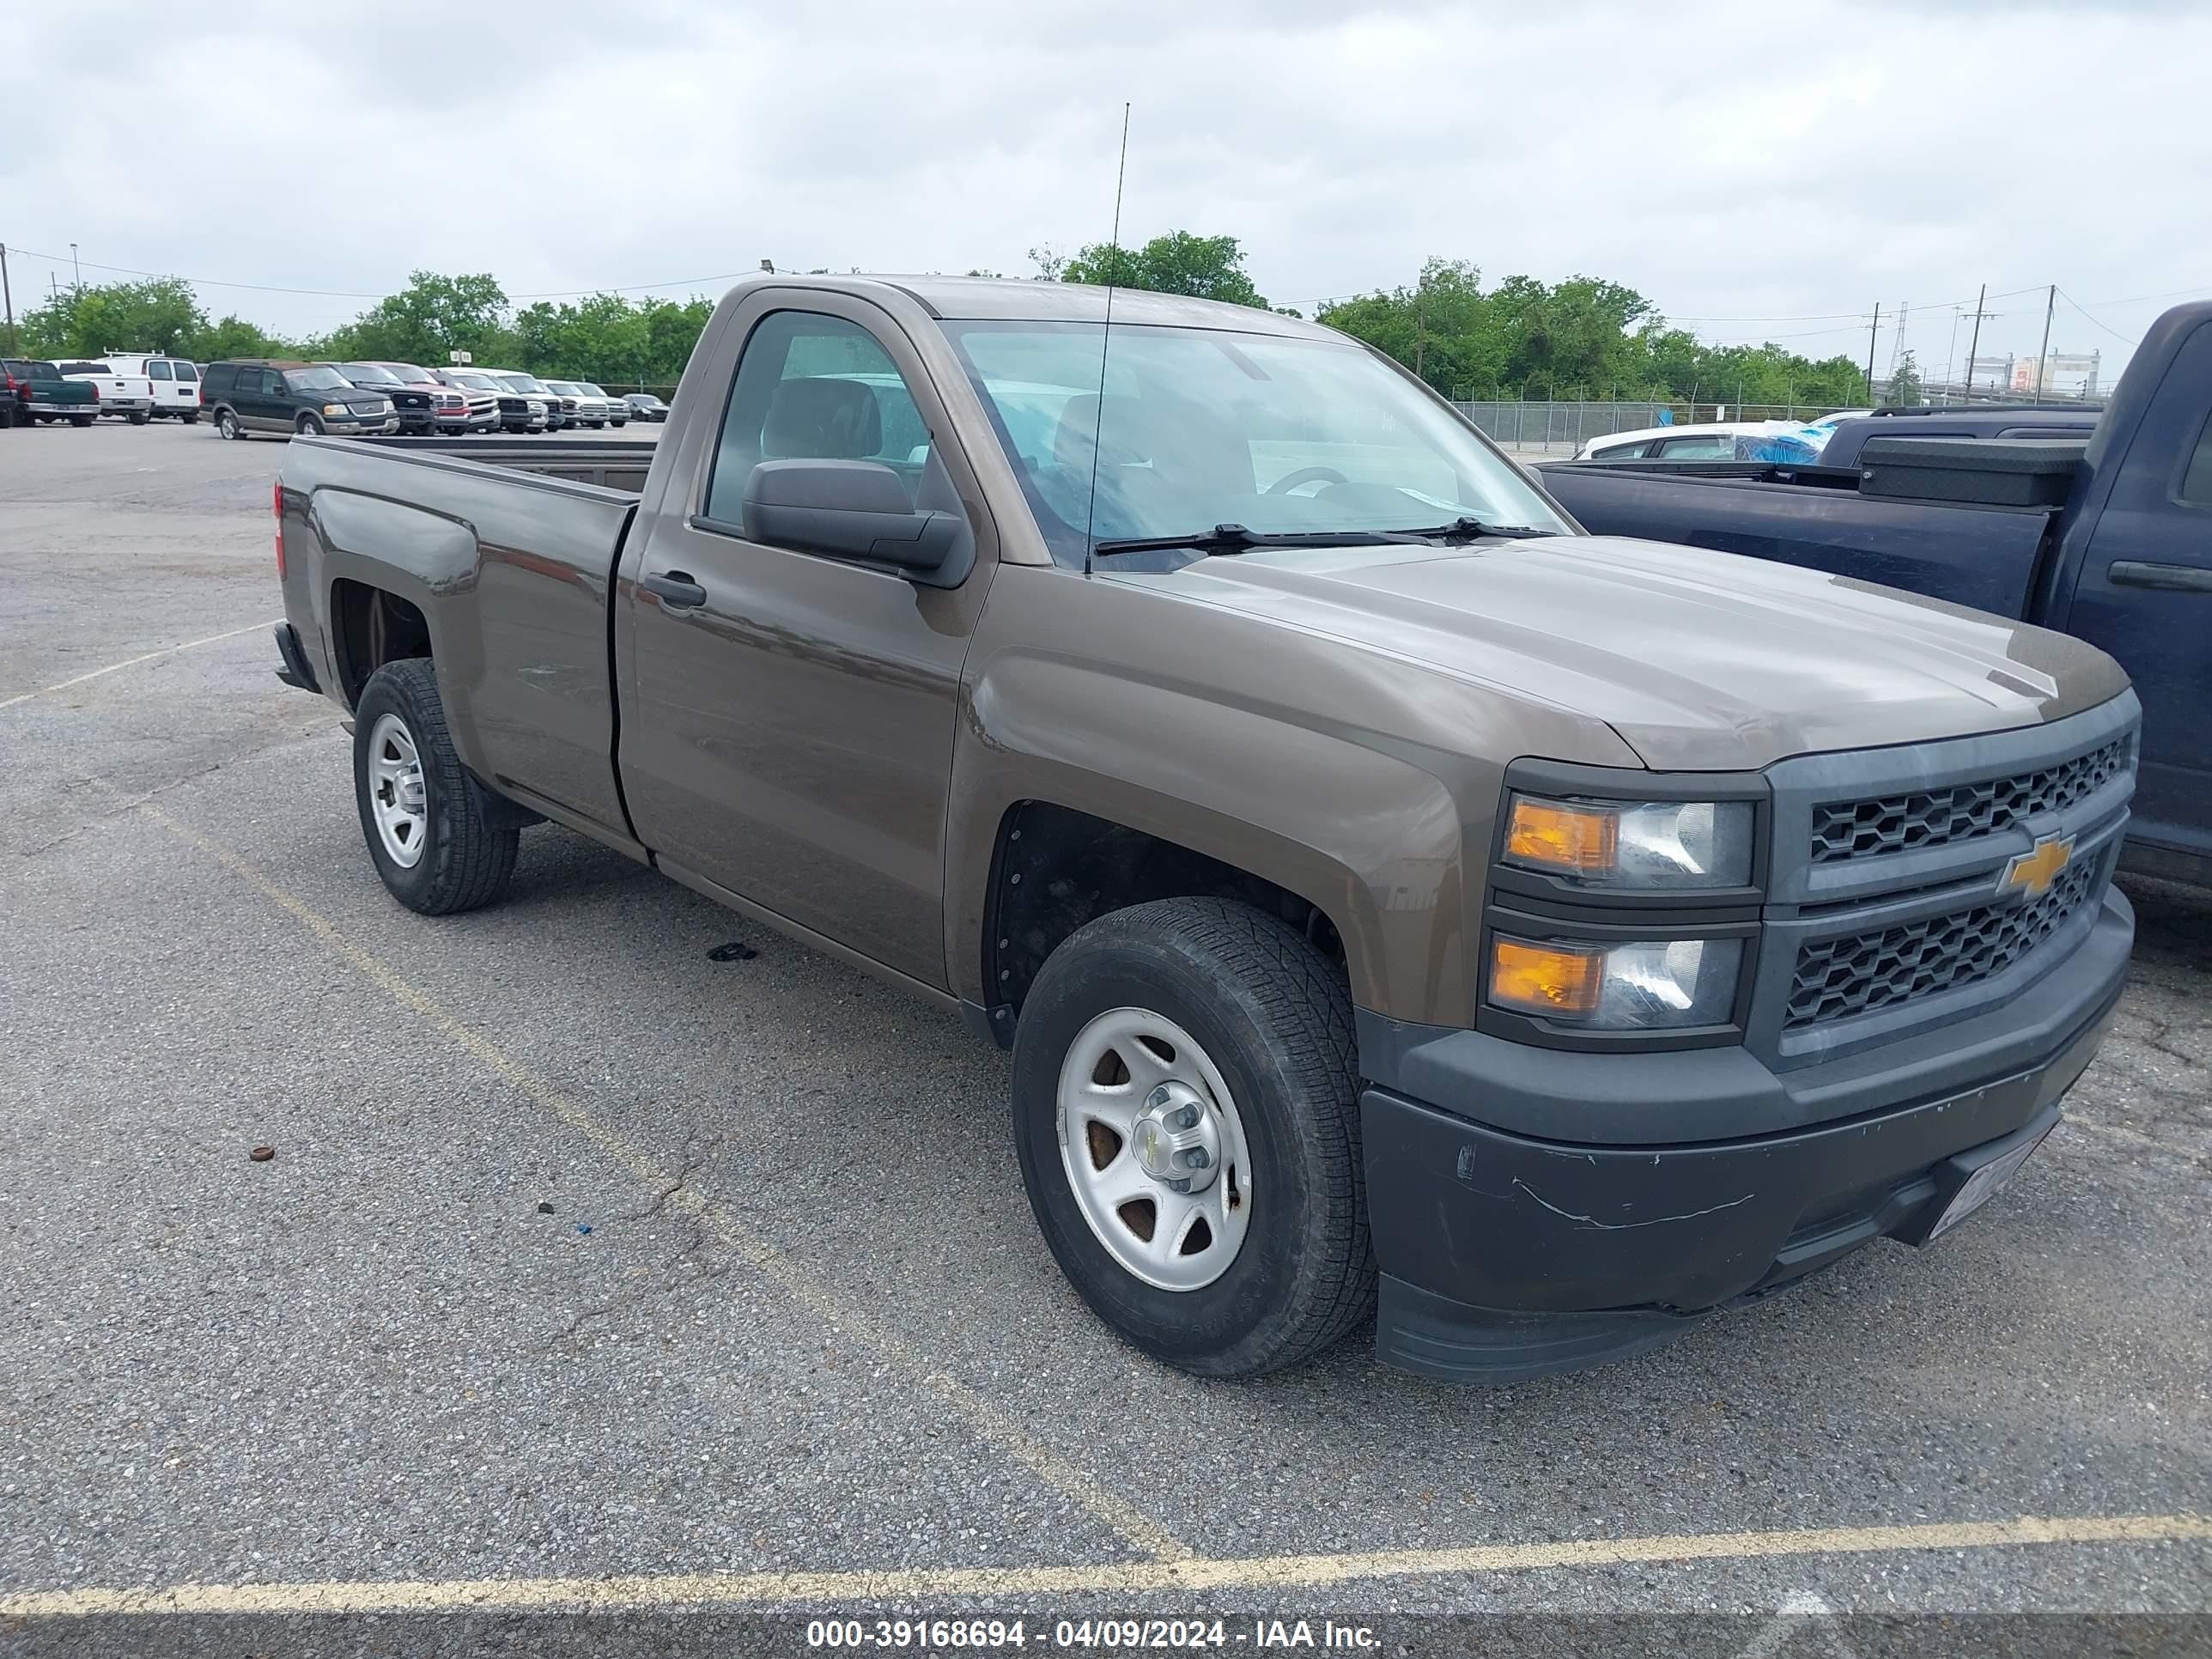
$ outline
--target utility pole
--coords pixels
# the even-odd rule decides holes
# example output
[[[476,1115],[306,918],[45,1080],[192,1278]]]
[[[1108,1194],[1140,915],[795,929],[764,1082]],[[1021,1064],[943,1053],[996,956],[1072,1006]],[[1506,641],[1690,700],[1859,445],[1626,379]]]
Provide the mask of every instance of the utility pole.
[[[2045,325],[2043,333],[2042,347],[2039,357],[2035,392],[2036,401],[2039,404],[2044,395],[2045,380],[2048,362],[2050,335],[2055,303],[2055,283],[2050,285],[2047,296]]]
[[[1879,330],[1881,305],[1878,301],[1875,306],[1865,375],[1867,397],[1869,404],[1875,402],[1874,386],[1872,375]]]
[[[1954,305],[1954,323],[1947,346],[1947,356],[1943,379],[1945,385],[1944,401],[1948,404],[1951,399],[1952,389],[1954,385],[1954,373],[1955,368],[1955,339],[1957,329],[1962,319],[1962,307]]]
[[[1985,316],[1986,283],[1981,285],[1973,317],[1974,326],[1970,339],[1970,348],[1965,386],[1965,401],[1971,404],[1975,361],[1978,349],[1979,327]]]
[[[19,350],[12,306],[12,290],[9,284],[6,259],[6,246],[0,243],[0,297],[4,297],[9,354],[14,355]]]
[[[1902,349],[1902,344],[1909,315],[1909,303],[1901,301],[1898,311],[1889,367],[1890,376],[1893,380]]]
[[[81,269],[78,260],[78,245],[73,240],[70,244],[74,279],[73,285],[76,291],[81,295],[82,288]]]

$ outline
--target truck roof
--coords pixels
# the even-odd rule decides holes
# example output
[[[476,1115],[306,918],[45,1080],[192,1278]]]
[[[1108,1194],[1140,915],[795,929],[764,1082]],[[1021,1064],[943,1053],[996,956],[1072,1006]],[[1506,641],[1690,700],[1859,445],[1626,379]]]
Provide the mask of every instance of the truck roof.
[[[816,288],[866,295],[890,289],[908,295],[939,319],[1103,322],[1109,289],[1101,286],[1018,278],[957,277],[928,275],[763,276],[744,283]],[[1335,331],[1290,316],[1247,306],[1124,288],[1113,289],[1112,317],[1115,323],[1206,328],[1341,342],[1344,337]]]

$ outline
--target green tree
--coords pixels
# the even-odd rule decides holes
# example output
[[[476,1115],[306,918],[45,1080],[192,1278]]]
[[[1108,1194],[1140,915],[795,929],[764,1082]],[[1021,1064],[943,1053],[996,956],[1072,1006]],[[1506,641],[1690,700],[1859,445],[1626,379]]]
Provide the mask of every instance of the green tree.
[[[1434,387],[1456,397],[1498,380],[1504,370],[1503,354],[1488,325],[1486,302],[1480,289],[1480,271],[1472,263],[1431,258],[1424,266],[1416,284],[1322,307],[1316,319],[1358,337],[1395,357]]]
[[[26,343],[43,355],[93,359],[108,351],[146,350],[164,354],[185,352],[207,325],[206,316],[191,285],[177,278],[152,278],[139,282],[100,285],[62,291],[22,319]]]
[[[1088,245],[1057,265],[1061,281],[1140,289],[1266,308],[1267,304],[1243,269],[1244,255],[1238,239],[1227,235],[1205,237],[1178,230],[1158,236],[1135,250],[1100,244]],[[1048,249],[1031,251],[1042,272],[1060,259]]]
[[[304,348],[270,334],[235,315],[227,315],[197,334],[190,346],[179,349],[181,354],[204,362],[234,357],[286,357],[304,355]]]
[[[1925,403],[1923,380],[1914,353],[1909,348],[1901,353],[1889,379],[1884,402],[1892,405],[1916,407]]]
[[[408,285],[316,343],[323,355],[341,359],[389,360],[425,364],[447,362],[451,350],[468,350],[479,361],[498,362],[500,346],[508,341],[503,327],[507,301],[496,280],[487,272],[450,276],[419,270],[412,273]]]

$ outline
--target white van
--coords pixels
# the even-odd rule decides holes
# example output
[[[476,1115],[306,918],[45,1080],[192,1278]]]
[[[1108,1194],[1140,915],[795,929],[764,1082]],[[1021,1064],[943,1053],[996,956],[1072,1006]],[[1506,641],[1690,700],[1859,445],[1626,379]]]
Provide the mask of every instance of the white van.
[[[144,376],[152,385],[152,414],[155,416],[173,416],[188,423],[196,423],[200,416],[199,371],[195,364],[185,359],[134,352],[106,353],[104,359],[118,374]]]

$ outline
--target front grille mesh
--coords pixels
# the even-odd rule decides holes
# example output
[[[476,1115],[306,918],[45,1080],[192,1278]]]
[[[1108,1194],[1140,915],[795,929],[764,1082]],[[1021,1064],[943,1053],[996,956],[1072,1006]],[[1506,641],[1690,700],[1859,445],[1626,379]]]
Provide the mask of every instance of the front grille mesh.
[[[2102,884],[2104,859],[2087,858],[2063,872],[2044,895],[2023,903],[1996,902],[1854,936],[1808,943],[1800,951],[1784,1022],[1785,1030],[1851,1017],[1996,975],[2055,933]]]
[[[2034,815],[2064,809],[2094,793],[2131,764],[2134,735],[2129,732],[2086,754],[2031,772],[1950,786],[1929,792],[1823,804],[1814,808],[1811,859],[1817,865],[1924,848],[1998,833]]]

